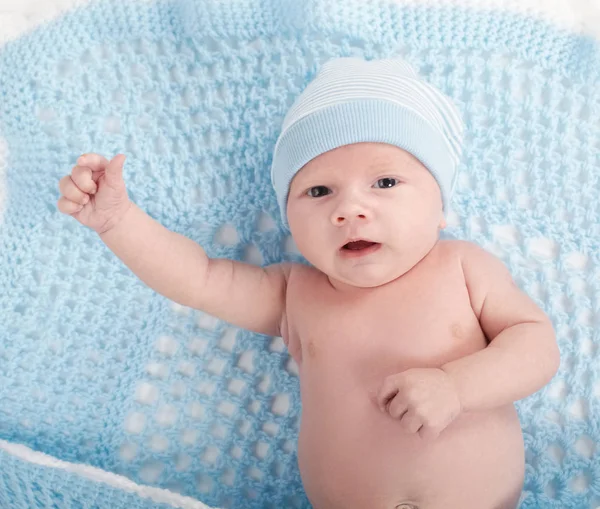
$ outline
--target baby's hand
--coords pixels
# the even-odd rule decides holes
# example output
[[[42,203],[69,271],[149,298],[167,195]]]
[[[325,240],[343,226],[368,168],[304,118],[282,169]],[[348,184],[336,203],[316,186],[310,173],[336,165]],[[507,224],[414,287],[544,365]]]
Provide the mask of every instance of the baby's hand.
[[[126,156],[120,154],[114,157],[110,162],[101,155],[91,153],[82,155],[78,160],[70,175],[63,177],[59,183],[59,189],[62,195],[57,204],[58,208],[62,213],[70,215],[81,223],[101,234],[112,228],[120,221],[131,205],[122,175],[123,165]]]
[[[453,382],[449,375],[441,369],[427,368],[416,368],[386,377],[377,397],[377,401],[381,410],[389,413],[391,417],[400,420],[400,426],[410,433],[419,433],[422,438],[435,438],[461,413],[461,404]]]

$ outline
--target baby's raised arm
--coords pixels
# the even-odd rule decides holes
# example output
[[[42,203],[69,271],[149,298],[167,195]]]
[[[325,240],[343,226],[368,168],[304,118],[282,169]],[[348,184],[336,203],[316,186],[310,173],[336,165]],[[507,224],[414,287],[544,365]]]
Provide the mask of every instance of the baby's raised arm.
[[[242,328],[269,335],[279,336],[284,309],[287,278],[291,266],[287,264],[272,265],[265,268],[226,259],[210,259],[202,247],[187,237],[170,231],[152,218],[129,200],[122,177],[123,155],[118,155],[109,162],[103,157],[96,154],[86,154],[79,159],[71,174],[61,179],[59,187],[62,195],[58,203],[59,210],[72,216],[83,224],[95,230],[106,245],[145,283],[157,292],[182,305],[198,309]]]

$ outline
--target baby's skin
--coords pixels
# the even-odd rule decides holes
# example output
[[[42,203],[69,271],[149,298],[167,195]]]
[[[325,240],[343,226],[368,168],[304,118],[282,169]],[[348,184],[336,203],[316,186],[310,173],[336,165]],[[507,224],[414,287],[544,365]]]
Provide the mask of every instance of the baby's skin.
[[[555,375],[560,362],[553,325],[540,308],[515,285],[503,262],[473,242],[439,239],[439,230],[446,227],[439,188],[431,173],[412,155],[390,144],[360,143],[338,148],[314,158],[296,174],[290,188],[287,211],[290,230],[298,248],[310,265],[284,263],[261,267],[225,259],[209,259],[200,245],[161,226],[129,200],[122,174],[125,156],[119,154],[110,161],[97,154],[85,154],[60,184],[59,210],[96,231],[109,248],[151,288],[180,304],[202,310],[238,326],[267,335],[281,336],[299,367],[302,409],[298,454],[301,477],[314,509],[516,509],[524,479],[524,447],[520,425],[513,403],[541,389]]]
[[[433,369],[483,349],[488,345],[471,305],[461,264],[462,249],[469,250],[461,241],[439,241],[423,260],[401,278],[385,285],[340,296],[331,286],[323,274],[312,268],[293,268],[287,285],[287,320],[284,337],[299,368],[302,398],[302,423],[299,441],[299,463],[306,490],[317,509],[352,508],[392,509],[399,506],[433,509],[515,509],[521,492],[524,473],[524,448],[520,425],[514,406],[510,403],[491,409],[460,413],[455,390],[446,386],[445,373]],[[440,421],[438,428],[457,415],[436,439],[413,432],[420,423],[398,418],[411,397],[417,405],[435,405],[427,415]],[[395,390],[406,383],[404,397],[383,410],[378,399],[383,383]]]

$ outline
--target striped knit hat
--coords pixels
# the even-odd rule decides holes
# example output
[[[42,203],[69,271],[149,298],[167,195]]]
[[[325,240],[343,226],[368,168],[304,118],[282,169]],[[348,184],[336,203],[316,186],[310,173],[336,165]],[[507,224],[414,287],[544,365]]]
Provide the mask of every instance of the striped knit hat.
[[[341,146],[361,142],[380,142],[395,145],[412,154],[424,164],[435,178],[441,190],[444,212],[448,211],[449,203],[456,179],[456,169],[460,159],[463,128],[460,114],[450,99],[435,88],[422,80],[408,63],[400,59],[368,60],[346,57],[333,59],[324,64],[315,78],[295,101],[286,116],[274,150],[271,177],[279,205],[283,222],[287,226],[287,202],[289,187],[294,176],[304,165],[319,155]]]

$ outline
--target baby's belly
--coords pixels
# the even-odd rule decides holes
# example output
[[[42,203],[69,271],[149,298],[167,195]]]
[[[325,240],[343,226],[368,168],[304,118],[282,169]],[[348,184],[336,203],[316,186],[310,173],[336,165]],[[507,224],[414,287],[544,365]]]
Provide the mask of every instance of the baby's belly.
[[[337,386],[331,378],[325,386],[313,379],[310,383],[303,383],[303,415],[298,447],[299,466],[306,492],[315,509],[393,509],[403,503],[411,503],[420,509],[513,509],[521,491],[524,474],[524,448],[520,424],[513,404],[489,411],[482,411],[462,414],[434,441],[426,442],[417,434],[411,435],[399,428],[399,422],[379,410],[366,390],[349,388],[345,391],[327,389]]]

